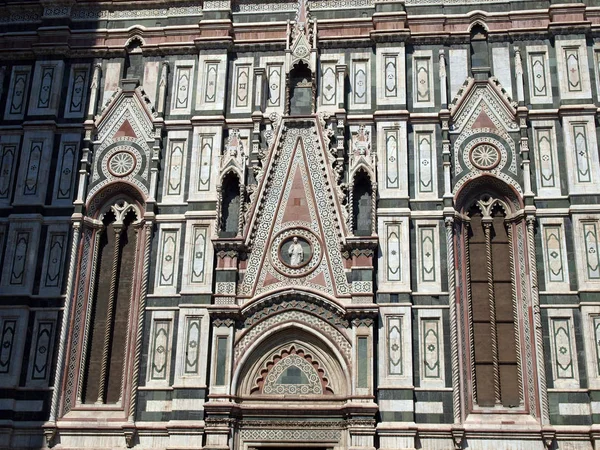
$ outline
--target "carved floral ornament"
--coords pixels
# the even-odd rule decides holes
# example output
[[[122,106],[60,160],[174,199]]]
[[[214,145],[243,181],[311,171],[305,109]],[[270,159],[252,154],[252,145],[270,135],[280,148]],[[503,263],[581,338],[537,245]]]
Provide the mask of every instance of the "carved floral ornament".
[[[490,170],[496,167],[501,162],[501,152],[494,146],[487,143],[483,143],[477,145],[471,149],[469,156],[471,163],[477,168],[481,170]]]
[[[251,394],[276,395],[322,395],[326,393],[332,394],[325,371],[315,359],[303,349],[292,346],[288,349],[283,350],[271,360],[266,363],[260,372],[261,376],[257,378],[255,386],[251,389]]]

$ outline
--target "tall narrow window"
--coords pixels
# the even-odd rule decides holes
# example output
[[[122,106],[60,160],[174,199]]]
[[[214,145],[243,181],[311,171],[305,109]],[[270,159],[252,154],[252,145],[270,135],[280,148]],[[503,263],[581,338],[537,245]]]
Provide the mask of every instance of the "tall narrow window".
[[[478,23],[471,28],[471,66],[473,69],[482,68],[489,68],[490,64],[487,32],[483,26]]]
[[[309,115],[313,113],[313,86],[312,73],[307,65],[300,61],[297,66],[289,73],[290,93],[290,97],[289,101],[290,109],[290,115]]]
[[[128,330],[128,320],[132,295],[133,274],[136,256],[136,232],[133,224],[137,219],[137,212],[124,202],[110,209],[103,217],[103,229],[98,232],[97,260],[94,285],[90,288],[93,294],[92,313],[90,319],[90,337],[88,341],[88,351],[82,396],[83,403],[93,404],[118,403],[123,397],[123,376]]]
[[[536,315],[537,296],[535,278],[535,240],[534,216],[527,215],[522,197],[516,188],[491,175],[483,175],[463,185],[456,195],[456,214],[452,221],[446,221],[449,253],[453,254],[454,266],[448,269],[453,271],[450,281],[456,297],[456,337],[459,350],[459,381],[461,388],[461,421],[472,414],[508,414],[512,413],[538,415],[541,407],[540,380],[540,367],[543,363],[541,335],[534,325],[539,319]],[[487,420],[482,415],[477,420]]]
[[[470,209],[470,234],[467,241],[470,271],[471,292],[475,379],[475,395],[478,406],[497,406],[512,407],[519,406],[520,401],[518,371],[518,364],[515,341],[515,312],[513,308],[511,273],[511,249],[505,221],[505,215],[500,203],[491,199],[477,201]]]

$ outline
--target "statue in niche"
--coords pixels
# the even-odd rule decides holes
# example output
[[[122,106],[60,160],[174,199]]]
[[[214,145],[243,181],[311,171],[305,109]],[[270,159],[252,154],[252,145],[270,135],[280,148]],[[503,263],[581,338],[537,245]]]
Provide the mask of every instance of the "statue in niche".
[[[294,236],[292,244],[289,246],[288,254],[290,257],[290,265],[295,267],[301,265],[304,260],[304,251],[302,245],[298,242],[298,238]]]

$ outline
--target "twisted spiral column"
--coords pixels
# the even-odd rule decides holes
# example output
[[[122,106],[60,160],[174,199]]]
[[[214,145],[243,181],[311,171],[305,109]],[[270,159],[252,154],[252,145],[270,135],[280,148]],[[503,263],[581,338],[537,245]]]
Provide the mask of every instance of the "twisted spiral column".
[[[488,287],[489,317],[492,354],[493,374],[494,386],[495,404],[501,404],[500,378],[499,367],[498,346],[496,320],[495,301],[494,289],[493,268],[491,245],[491,232],[492,222],[484,222],[486,260],[486,264]]]
[[[350,235],[353,235],[354,215],[354,205],[353,201],[354,195],[354,184],[353,182],[349,185],[348,190],[348,212],[349,210],[348,219],[348,231]]]
[[[549,412],[549,408],[545,370],[542,329],[541,316],[539,300],[537,270],[535,247],[535,216],[527,216],[527,234],[528,252],[531,286],[530,291],[531,293],[534,318],[536,349],[537,356],[536,360],[540,393],[542,420],[542,425],[547,425],[550,423]]]
[[[72,298],[74,286],[75,271],[77,266],[77,254],[81,231],[81,224],[77,222],[72,223],[73,237],[70,256],[64,308],[63,313],[57,359],[51,403],[49,422],[53,423],[56,422],[58,411],[59,395],[62,382],[63,369],[65,361],[65,351],[72,305]]]
[[[148,285],[148,279],[150,263],[151,249],[152,223],[146,222],[144,225],[144,246],[143,267],[139,302],[137,330],[135,346],[134,361],[134,367],[133,371],[128,421],[133,424],[135,418],[139,379],[140,374],[141,356],[144,323]]]
[[[245,189],[244,185],[243,185],[240,180],[239,189],[239,195],[240,197],[238,213],[238,227],[237,236],[241,236],[243,232],[244,220],[244,211],[243,209],[245,201]]]
[[[371,213],[371,227],[372,232],[370,233],[373,235],[377,234],[377,214],[376,210],[377,206],[377,185],[376,183],[372,183],[372,190]]]
[[[445,223],[447,246],[448,287],[449,299],[450,333],[451,343],[451,362],[452,372],[453,404],[453,415],[455,424],[460,424],[461,420],[460,389],[458,346],[458,336],[456,303],[455,284],[456,286],[455,273],[454,248],[454,219],[451,217],[445,217]]]
[[[513,278],[511,282],[511,286],[513,306],[513,315],[514,325],[515,343],[518,347],[519,343],[519,331],[518,308],[517,295],[516,282]],[[515,272],[514,249],[514,238],[513,225],[510,223],[507,224],[507,232],[509,243],[509,253],[510,273],[514,276]],[[520,403],[521,405],[523,400],[522,393],[523,386],[522,379],[522,368],[521,353],[517,347],[516,355],[517,359],[517,374],[519,394]]]
[[[87,306],[83,317],[84,323],[84,328],[82,342],[86,344],[82,346],[81,354],[80,369],[78,380],[76,400],[76,404],[81,404],[83,393],[83,387],[85,368],[85,363],[87,359],[89,336],[90,332],[92,311],[94,303],[97,271],[97,266],[99,258],[100,242],[101,235],[103,228],[96,227],[94,234],[94,239],[92,248],[89,255],[83,255],[83,257],[88,258],[92,261],[91,266],[88,292],[88,297]]]
[[[114,313],[114,309],[116,297],[117,285],[117,281],[120,252],[120,241],[122,229],[120,226],[114,226],[114,247],[111,271],[111,275],[106,316],[101,364],[99,381],[98,394],[96,404],[103,404],[105,400],[106,388],[106,380],[108,369],[110,348],[112,341],[112,336]]]
[[[464,224],[465,230],[463,234],[464,238],[463,245],[464,245],[465,261],[466,261],[465,268],[467,294],[468,316],[469,324],[473,324],[473,302],[471,288],[471,270],[468,233],[467,230],[468,224]],[[470,362],[472,390],[473,403],[477,404],[476,374],[475,363],[474,326],[469,326],[469,340]]]
[[[132,311],[132,307],[134,303],[135,287],[135,266],[131,273],[131,279],[129,296],[128,298],[129,302],[127,318],[127,324],[126,328],[130,333],[131,327]],[[135,244],[134,246],[135,250],[134,255],[139,255],[140,238],[140,234],[141,226],[134,226],[135,238]],[[118,403],[122,404],[124,392],[126,384],[126,371],[124,366],[122,371],[121,384],[119,398]],[[123,355],[128,355],[128,351],[129,345],[128,339],[126,339],[124,344],[124,348]]]

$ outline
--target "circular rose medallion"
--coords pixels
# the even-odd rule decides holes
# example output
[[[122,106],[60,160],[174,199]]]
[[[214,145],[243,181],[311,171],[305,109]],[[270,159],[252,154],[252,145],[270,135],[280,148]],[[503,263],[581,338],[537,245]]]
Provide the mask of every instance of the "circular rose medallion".
[[[118,177],[123,177],[129,175],[134,169],[136,165],[136,161],[134,155],[129,152],[125,151],[119,151],[111,156],[108,161],[108,168],[111,174]]]
[[[305,229],[285,230],[276,236],[273,240],[271,248],[271,261],[276,270],[285,275],[294,277],[303,276],[314,270],[318,265],[321,259],[321,246],[315,235],[311,232]]]
[[[491,170],[499,164],[501,157],[500,151],[494,146],[486,143],[475,146],[470,153],[470,159],[472,164],[477,168],[481,170]]]

